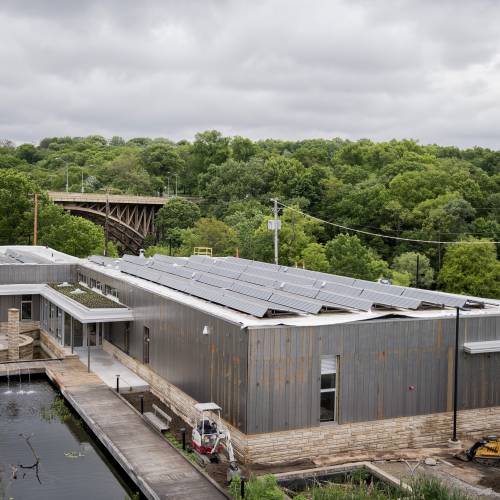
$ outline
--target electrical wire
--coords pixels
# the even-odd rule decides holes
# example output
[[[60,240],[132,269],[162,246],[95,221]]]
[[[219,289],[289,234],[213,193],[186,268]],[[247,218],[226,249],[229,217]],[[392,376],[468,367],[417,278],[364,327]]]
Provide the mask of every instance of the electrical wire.
[[[277,200],[278,205],[301,214],[306,217],[320,222],[326,224],[349,231],[371,236],[401,241],[408,241],[408,242],[444,245],[457,244],[477,244],[492,243],[496,245],[500,244],[500,241],[488,241],[484,240],[480,241],[470,241],[466,240],[454,241],[449,241],[427,240],[407,238],[380,234],[353,228],[340,224],[324,220],[306,213],[296,208],[284,204]]]

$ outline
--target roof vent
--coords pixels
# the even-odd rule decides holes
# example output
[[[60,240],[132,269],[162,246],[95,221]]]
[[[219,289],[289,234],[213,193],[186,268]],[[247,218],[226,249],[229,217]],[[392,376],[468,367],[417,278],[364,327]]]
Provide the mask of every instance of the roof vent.
[[[144,258],[144,249],[140,249],[139,252],[139,257]]]
[[[279,286],[280,289],[283,289],[285,285],[285,282],[281,282]]]
[[[326,284],[326,281],[322,281],[321,286],[320,284],[320,288],[324,288]]]

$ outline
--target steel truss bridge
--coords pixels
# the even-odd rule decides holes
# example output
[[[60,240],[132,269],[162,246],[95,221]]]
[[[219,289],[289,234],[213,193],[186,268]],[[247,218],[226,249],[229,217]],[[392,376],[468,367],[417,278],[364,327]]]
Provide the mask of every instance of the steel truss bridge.
[[[164,197],[118,195],[110,195],[98,193],[49,192],[49,197],[56,203],[72,214],[84,217],[98,224],[105,226],[107,211],[109,237],[122,245],[123,249],[137,254],[142,247],[146,236],[154,233],[154,217],[158,210],[172,197]],[[193,201],[199,201],[194,198],[189,198]]]

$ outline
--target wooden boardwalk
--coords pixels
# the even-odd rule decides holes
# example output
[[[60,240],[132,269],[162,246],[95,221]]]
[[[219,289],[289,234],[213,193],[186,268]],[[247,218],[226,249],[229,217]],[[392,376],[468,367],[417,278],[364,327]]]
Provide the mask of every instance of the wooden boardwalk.
[[[29,366],[31,373],[45,371],[51,380],[58,386],[65,397],[117,461],[146,496],[150,499],[223,499],[228,497],[163,438],[149,427],[142,417],[108,387],[94,373],[88,373],[85,366],[78,359],[68,359],[63,361],[35,361],[28,363],[0,364],[0,375],[5,374],[8,368],[11,373],[17,373],[20,368],[24,374]]]

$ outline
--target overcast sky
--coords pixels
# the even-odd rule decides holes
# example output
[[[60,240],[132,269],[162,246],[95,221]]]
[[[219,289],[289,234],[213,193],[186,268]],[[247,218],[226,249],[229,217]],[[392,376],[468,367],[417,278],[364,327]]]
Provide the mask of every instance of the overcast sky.
[[[500,148],[500,1],[494,0],[248,0],[174,0],[0,0],[0,137],[20,142],[37,142],[45,136],[68,135],[143,136],[193,139],[195,132],[215,128],[229,135],[242,135],[254,138],[366,137],[376,140],[412,137],[422,142]]]

